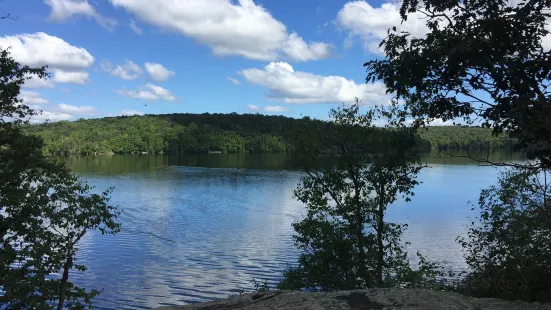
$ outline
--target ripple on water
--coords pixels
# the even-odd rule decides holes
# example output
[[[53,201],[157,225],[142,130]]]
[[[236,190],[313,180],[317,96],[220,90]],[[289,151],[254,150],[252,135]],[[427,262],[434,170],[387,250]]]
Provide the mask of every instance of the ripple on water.
[[[291,224],[304,214],[304,207],[291,196],[300,176],[297,172],[238,169],[176,168],[149,170],[106,178],[98,175],[88,175],[88,181],[99,189],[115,186],[111,201],[122,208],[122,232],[115,236],[87,235],[80,246],[79,261],[88,267],[87,273],[75,273],[71,278],[85,287],[105,289],[94,303],[100,309],[148,309],[155,307],[200,302],[235,294],[238,288],[252,288],[252,279],[273,284],[278,282],[287,265],[296,263],[297,252],[293,244]],[[483,169],[470,169],[465,173],[461,172],[464,167],[442,166],[429,170],[420,178],[424,183],[417,188],[413,201],[405,207],[398,203],[389,209],[389,219],[411,224],[404,240],[412,242],[411,253],[419,249],[430,258],[446,259],[461,265],[461,254],[455,244],[455,237],[465,233],[464,222],[470,208],[466,202],[477,198],[479,188],[488,185],[495,175]],[[449,184],[454,184],[454,192],[449,192]]]

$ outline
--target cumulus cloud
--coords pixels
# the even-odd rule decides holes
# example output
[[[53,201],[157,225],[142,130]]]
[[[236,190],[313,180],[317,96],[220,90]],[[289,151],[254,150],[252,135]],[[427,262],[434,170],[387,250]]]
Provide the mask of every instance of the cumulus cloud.
[[[168,70],[163,66],[161,64],[155,63],[150,63],[148,62],[144,65],[146,70],[154,81],[159,82],[164,81],[175,75],[175,72]]]
[[[58,108],[60,112],[72,115],[93,115],[97,114],[97,110],[92,107],[88,106],[75,106],[61,103],[63,104],[58,104]]]
[[[454,120],[443,121],[441,118],[437,118],[428,123],[428,126],[453,126],[454,124]]]
[[[289,111],[289,109],[285,107],[279,106],[266,106],[262,109],[266,112],[276,113],[287,112]]]
[[[40,111],[39,114],[31,116],[30,121],[32,123],[53,122],[72,119],[75,116],[66,113],[62,113],[47,111]]]
[[[55,83],[50,79],[42,79],[35,75],[30,75],[23,85],[24,88],[53,88],[55,87]]]
[[[289,110],[288,108],[280,106],[268,106],[260,107],[256,105],[248,105],[247,108],[252,111],[262,111],[270,113],[275,113],[288,112]]]
[[[159,86],[154,85],[150,84],[147,84],[140,88],[142,89],[134,90],[124,90],[126,89],[116,90],[119,95],[142,100],[154,101],[161,100],[171,102],[178,100],[171,92]]]
[[[64,71],[59,69],[55,69],[53,72],[53,80],[57,83],[69,83],[81,85],[86,84],[89,80],[89,73],[84,71]]]
[[[98,13],[95,8],[90,5],[87,0],[44,0],[45,3],[50,6],[52,10],[48,19],[53,22],[66,22],[74,16],[83,16],[87,18],[93,19],[100,25],[111,32],[117,25],[117,22],[111,18],[105,17]]]
[[[101,62],[101,67],[104,71],[109,73],[110,75],[119,77],[125,80],[133,80],[139,78],[142,74],[142,70],[138,65],[127,59],[126,59],[124,64],[120,65],[114,65],[107,61]]]
[[[228,80],[232,83],[236,85],[240,85],[241,83],[240,81],[232,77],[227,77]]]
[[[270,99],[280,101],[287,103],[304,104],[311,103],[352,103],[357,98],[361,100],[366,104],[377,105],[389,104],[391,97],[385,94],[386,89],[383,83],[365,84],[357,84],[353,81],[340,76],[323,76],[305,72],[295,71],[290,64],[283,62],[272,62],[263,69],[252,68],[243,70],[239,73],[250,83],[262,86],[268,90],[267,97]]]
[[[125,110],[121,110],[118,114],[120,116],[129,116],[138,115],[140,116],[146,114],[143,112],[138,111],[134,110],[130,110],[126,109]]]
[[[133,31],[138,35],[142,35],[143,34],[143,30],[138,26],[134,20],[131,20],[129,24],[129,26],[132,30]]]
[[[45,99],[37,92],[25,90],[21,90],[20,94],[20,98],[26,106],[27,105],[43,104],[47,104],[50,102],[49,101]]]
[[[21,64],[35,67],[40,66],[47,65],[54,68],[69,70],[76,70],[88,68],[93,64],[94,58],[86,49],[71,45],[62,39],[42,32],[31,34],[24,34],[0,37],[0,45],[4,48],[11,47],[11,56]]]
[[[47,109],[41,110],[39,106],[34,106],[33,109],[36,109],[39,114],[30,117],[30,122],[33,123],[52,122],[77,119],[77,117],[86,116],[99,115],[99,112],[95,108],[88,106],[75,106],[67,104],[63,104],[53,105],[48,106]]]
[[[303,38],[299,36],[295,33],[291,33],[288,38],[283,44],[282,49],[287,57],[286,58],[297,61],[306,61],[316,59],[320,59],[327,58],[330,54],[330,50],[331,46],[325,43],[317,42],[313,42],[309,44],[305,42]]]
[[[285,25],[274,17],[262,6],[255,4],[253,0],[192,0],[184,1],[162,0],[153,1],[133,0],[109,0],[114,6],[123,8],[144,22],[157,26],[162,29],[177,32],[211,48],[214,55],[219,56],[239,56],[256,60],[268,60],[285,59],[301,61],[321,59],[330,57],[332,46],[326,43],[316,42],[307,43],[295,33],[289,33]]]
[[[418,12],[409,15],[407,20],[403,24],[399,13],[400,3],[384,3],[379,7],[374,7],[367,2],[363,1],[353,1],[346,3],[339,12],[335,21],[339,27],[349,32],[349,37],[345,42],[345,46],[350,46],[352,38],[357,38],[361,40],[365,49],[378,54],[382,51],[377,47],[380,43],[387,35],[387,30],[395,26],[398,32],[403,31],[409,32],[415,37],[422,37],[426,35],[428,31],[426,24],[426,19],[423,19],[424,15]]]

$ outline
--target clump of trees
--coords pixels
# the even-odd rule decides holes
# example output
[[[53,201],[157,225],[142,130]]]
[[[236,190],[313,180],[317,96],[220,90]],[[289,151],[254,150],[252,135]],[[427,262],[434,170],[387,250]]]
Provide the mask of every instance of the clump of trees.
[[[409,201],[414,194],[413,189],[418,183],[416,176],[422,167],[416,163],[414,153],[415,133],[406,127],[385,130],[374,125],[375,111],[360,115],[358,105],[333,110],[330,114],[331,122],[320,126],[309,124],[291,131],[288,139],[294,143],[294,155],[306,173],[295,192],[295,197],[306,205],[307,213],[304,219],[293,224],[296,233],[294,239],[301,252],[297,265],[287,270],[279,287],[286,289],[298,289],[303,288],[319,290],[352,289],[372,287],[405,286],[411,287],[429,285],[427,278],[440,272],[440,266],[421,258],[421,266],[416,270],[412,269],[401,239],[405,226],[385,221],[386,208],[398,199]],[[334,159],[328,162],[323,159],[330,154]]]
[[[104,234],[113,234],[119,231],[120,226],[116,219],[119,213],[116,207],[109,205],[109,190],[96,195],[91,188],[76,177],[63,165],[53,161],[43,155],[43,144],[41,138],[23,133],[21,125],[27,122],[28,118],[37,113],[31,109],[19,98],[20,90],[27,79],[34,75],[40,78],[47,78],[46,68],[33,68],[22,66],[11,57],[8,49],[0,49],[0,231],[0,283],[3,293],[0,297],[0,307],[10,309],[50,309],[82,308],[91,305],[91,299],[99,293],[97,290],[87,290],[77,286],[70,281],[69,274],[75,271],[85,271],[86,267],[76,261],[79,241],[89,232],[97,230]]]
[[[166,154],[207,153],[211,151],[219,151],[225,153],[280,153],[289,152],[292,145],[284,139],[284,130],[290,126],[295,127],[308,123],[323,123],[320,121],[308,119],[294,119],[281,116],[268,116],[253,114],[172,114],[168,115],[126,116],[97,119],[79,120],[73,122],[65,121],[25,126],[25,132],[39,136],[45,141],[44,151],[48,154],[63,155],[93,155],[110,153],[121,154]],[[482,149],[486,150],[511,148],[515,141],[505,135],[492,136],[491,131],[485,128],[453,127],[432,127],[428,130],[420,132],[417,138],[416,147],[421,150],[428,151],[437,149],[444,150]]]
[[[421,127],[433,120],[461,120],[468,124],[480,123],[483,127],[491,129],[495,136],[503,133],[516,140],[518,146],[531,160],[525,164],[495,163],[483,158],[473,159],[489,164],[510,167],[499,179],[498,184],[482,192],[478,204],[479,220],[474,222],[466,238],[460,238],[471,272],[461,290],[466,293],[481,297],[495,297],[533,301],[548,301],[550,296],[549,269],[551,265],[550,244],[550,217],[549,190],[547,177],[551,162],[551,104],[549,82],[551,77],[550,50],[544,43],[550,34],[548,26],[551,6],[551,0],[526,0],[516,1],[494,0],[407,0],[402,2],[400,13],[403,20],[421,15],[426,20],[427,34],[423,37],[412,37],[408,32],[397,32],[395,27],[381,44],[386,58],[366,62],[367,82],[382,81],[394,98],[393,106],[400,120],[412,119],[415,127]]]
[[[535,173],[533,170],[517,169],[503,172],[496,185],[482,191],[478,203],[480,214],[477,221],[472,224],[466,237],[457,238],[465,250],[465,258],[472,271],[467,277],[460,288],[464,293],[479,297],[497,297],[506,299],[551,302],[551,176],[547,170]]]

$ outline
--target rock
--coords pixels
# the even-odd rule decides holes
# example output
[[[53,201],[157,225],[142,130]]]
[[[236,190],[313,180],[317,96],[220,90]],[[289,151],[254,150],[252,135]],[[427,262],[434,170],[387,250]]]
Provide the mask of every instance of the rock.
[[[514,302],[490,298],[483,298],[479,299],[465,296],[457,293],[416,289],[387,288],[389,289],[377,289],[316,293],[308,293],[297,291],[273,291],[261,293],[252,293],[235,296],[225,299],[209,302],[182,306],[157,308],[157,310],[200,310],[233,309],[251,310],[255,309],[293,309],[314,310],[359,309],[363,310],[372,309],[390,310],[395,309],[444,309],[448,310],[459,309],[485,310],[490,309],[501,310],[514,309],[531,310],[536,309],[551,310],[551,304],[544,304],[521,302]]]

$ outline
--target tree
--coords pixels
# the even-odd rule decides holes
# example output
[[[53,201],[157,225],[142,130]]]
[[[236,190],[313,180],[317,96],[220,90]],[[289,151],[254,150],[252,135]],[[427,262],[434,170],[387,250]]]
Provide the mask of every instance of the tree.
[[[413,194],[412,190],[417,183],[416,176],[422,167],[415,163],[412,151],[416,136],[407,128],[382,129],[373,124],[375,112],[371,111],[365,115],[359,114],[358,104],[348,108],[344,107],[329,113],[333,122],[320,125],[309,123],[289,135],[289,140],[293,142],[295,155],[306,173],[294,193],[297,199],[306,205],[307,214],[303,220],[293,224],[296,233],[294,239],[301,252],[298,265],[286,271],[279,288],[319,288],[323,290],[394,286],[399,284],[418,285],[411,280],[414,273],[400,239],[405,226],[385,221],[386,207],[401,197],[408,201]],[[437,265],[424,264],[428,273],[437,271]]]
[[[517,139],[519,145],[531,159],[537,160],[536,167],[551,167],[551,105],[549,97],[549,82],[551,75],[550,51],[543,40],[549,40],[548,21],[550,17],[551,0],[453,0],[449,1],[429,0],[407,0],[402,2],[400,13],[403,20],[420,16],[426,18],[427,33],[426,37],[416,38],[405,32],[396,32],[395,26],[381,45],[384,49],[385,58],[366,62],[368,82],[383,81],[388,91],[394,95],[394,105],[402,107],[402,119],[412,116],[418,126],[435,119],[450,120],[461,117],[468,123],[481,122],[483,126],[491,128],[495,134],[505,132]]]
[[[86,267],[76,263],[76,255],[78,251],[78,243],[88,231],[98,230],[102,233],[117,233],[120,225],[116,222],[118,214],[117,208],[108,204],[110,189],[98,195],[92,193],[92,188],[80,181],[63,165],[53,161],[43,155],[42,140],[38,137],[24,134],[20,125],[26,123],[36,112],[31,109],[18,97],[22,86],[33,75],[39,78],[47,78],[46,68],[31,68],[18,64],[10,55],[8,50],[0,48],[0,208],[0,284],[5,292],[0,298],[0,307],[11,309],[82,308],[91,303],[91,298],[98,294],[97,290],[88,291],[75,285],[69,281],[69,272],[75,270],[84,271]]]
[[[482,191],[478,202],[479,220],[472,223],[467,238],[458,238],[464,248],[466,260],[472,271],[463,284],[465,293],[478,297],[497,297],[512,300],[520,300],[546,302],[551,301],[551,216],[551,188],[549,171],[537,172],[531,170],[520,169],[503,172],[499,179],[498,184]]]
[[[549,96],[549,83],[551,72],[550,51],[548,46],[551,0],[521,0],[517,1],[491,0],[463,1],[407,0],[402,3],[400,13],[403,20],[420,15],[426,17],[427,36],[413,39],[408,33],[397,33],[395,28],[381,44],[384,48],[385,59],[367,62],[367,82],[383,81],[389,92],[394,94],[394,108],[401,111],[401,121],[408,117],[413,117],[417,127],[437,118],[448,120],[460,118],[471,124],[479,120],[484,127],[492,128],[494,134],[505,132],[518,141],[518,146],[534,161],[523,164],[512,164],[519,171],[507,171],[501,177],[498,185],[482,191],[479,202],[480,218],[472,226],[466,239],[459,239],[465,250],[465,257],[472,270],[467,280],[465,292],[478,296],[532,300],[547,300],[549,295],[550,235],[547,175],[551,164],[551,104]],[[504,165],[486,160],[480,160],[491,164]]]

